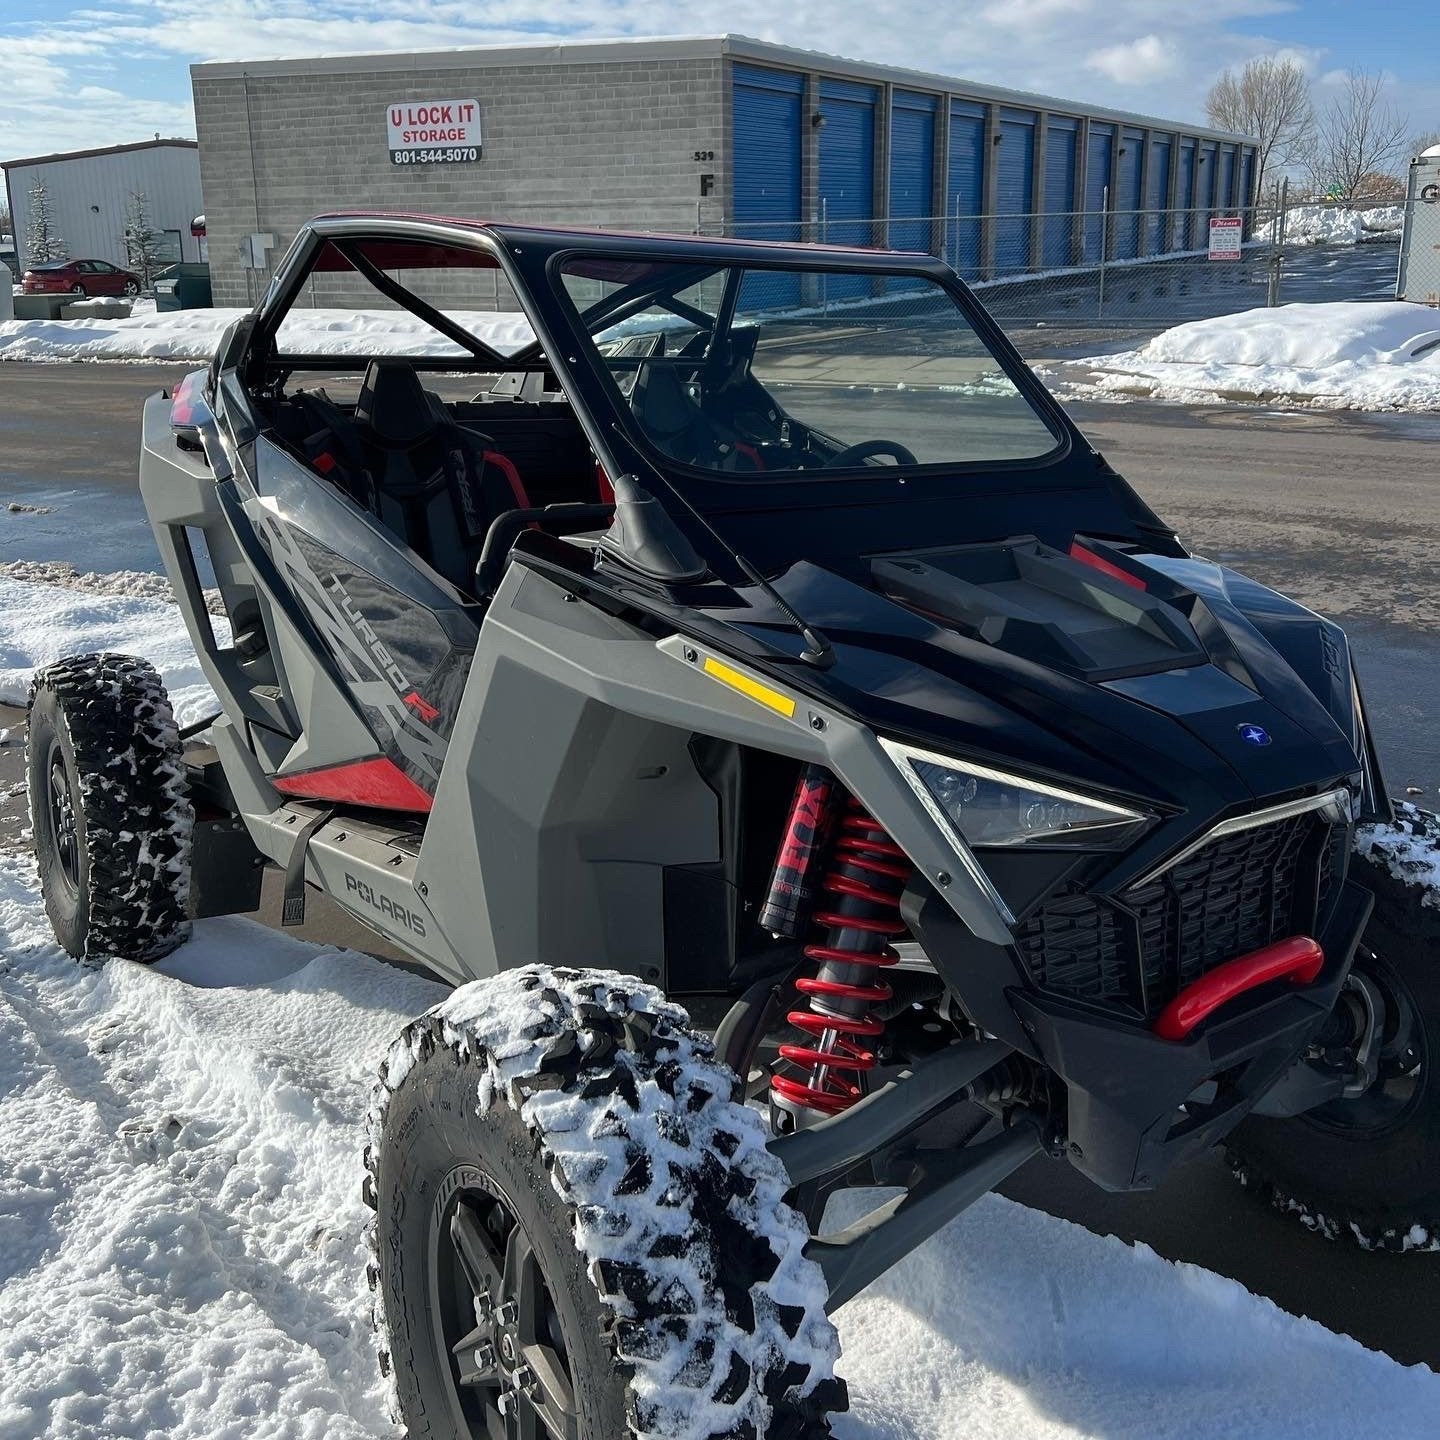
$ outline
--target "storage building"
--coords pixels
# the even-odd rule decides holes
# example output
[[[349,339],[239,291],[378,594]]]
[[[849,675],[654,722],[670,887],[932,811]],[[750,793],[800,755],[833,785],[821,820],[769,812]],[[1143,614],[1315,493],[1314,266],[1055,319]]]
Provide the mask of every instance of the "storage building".
[[[195,140],[158,138],[138,143],[1,161],[21,269],[34,259],[26,251],[35,181],[43,182],[49,203],[51,232],[63,240],[68,258],[102,260],[129,269],[124,238],[131,195],[143,192],[148,226],[159,234],[161,251],[167,260],[200,260],[199,242],[191,234],[192,220],[202,211],[198,149]]]
[[[195,65],[192,74],[216,302],[249,303],[303,220],[330,209],[375,208],[509,220],[811,240],[932,250],[971,278],[992,278],[1158,256],[1205,245],[1208,216],[1250,205],[1257,178],[1254,140],[1165,119],[834,57],[729,35]]]

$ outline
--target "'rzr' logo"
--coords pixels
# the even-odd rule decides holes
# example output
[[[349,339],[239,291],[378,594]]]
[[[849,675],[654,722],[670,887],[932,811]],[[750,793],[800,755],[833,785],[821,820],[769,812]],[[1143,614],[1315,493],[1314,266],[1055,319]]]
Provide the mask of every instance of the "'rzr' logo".
[[[439,710],[427,702],[411,684],[391,653],[378,636],[364,615],[356,609],[352,600],[337,576],[332,576],[330,586],[342,612],[370,652],[376,664],[400,696],[403,703],[425,723],[429,724],[439,717]]]

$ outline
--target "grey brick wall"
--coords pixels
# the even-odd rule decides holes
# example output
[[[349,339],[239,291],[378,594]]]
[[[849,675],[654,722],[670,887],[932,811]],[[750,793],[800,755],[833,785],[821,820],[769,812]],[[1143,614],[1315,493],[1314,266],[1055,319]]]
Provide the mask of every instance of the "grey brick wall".
[[[377,208],[494,219],[689,232],[696,226],[701,172],[715,173],[718,191],[702,203],[705,229],[716,228],[725,203],[724,124],[725,62],[719,59],[651,59],[591,64],[486,66],[343,73],[208,75],[201,65],[192,74],[215,304],[247,305],[257,298],[268,277],[246,273],[238,256],[241,239],[254,231],[275,233],[274,263],[309,216],[336,209]],[[386,107],[393,102],[474,97],[481,102],[483,157],[471,165],[392,166],[386,144]],[[361,292],[338,276],[318,279],[316,303],[345,304]],[[488,278],[462,300],[475,308],[511,308],[513,301]],[[715,161],[695,162],[696,150],[715,152]]]

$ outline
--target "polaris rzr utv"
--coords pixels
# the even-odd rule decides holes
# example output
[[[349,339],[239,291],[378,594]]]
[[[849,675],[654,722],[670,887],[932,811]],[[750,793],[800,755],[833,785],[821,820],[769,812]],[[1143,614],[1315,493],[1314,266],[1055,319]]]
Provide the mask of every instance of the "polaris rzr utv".
[[[365,1160],[380,1363],[412,1437],[821,1436],[844,1398],[830,1313],[1032,1156],[1075,1167],[1110,1191],[1145,1189],[1223,1140],[1241,1176],[1318,1227],[1396,1249],[1429,1244],[1440,1215],[1437,947],[1440,918],[1394,856],[1436,846],[1434,819],[1386,802],[1345,635],[1332,623],[1187,549],[1081,435],[954,274],[930,256],[534,229],[415,217],[339,215],[306,227],[256,310],[230,329],[211,368],[145,406],[143,500],[220,714],[182,734],[152,670],[134,658],[79,657],[39,673],[30,705],[30,795],[45,898],[59,938],[75,956],[153,959],[181,941],[191,916],[255,909],[264,866],[284,871],[286,921],[299,921],[312,886],[460,989],[400,1036],[383,1067]],[[308,307],[391,306],[413,354],[307,354]],[[825,1229],[826,1201],[844,1186],[886,1190],[848,1229]]]

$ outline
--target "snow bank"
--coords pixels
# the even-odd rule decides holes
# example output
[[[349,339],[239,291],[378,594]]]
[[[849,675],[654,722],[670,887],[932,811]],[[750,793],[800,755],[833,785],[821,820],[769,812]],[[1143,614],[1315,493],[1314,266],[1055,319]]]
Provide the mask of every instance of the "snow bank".
[[[1111,396],[1141,395],[1190,401],[1225,400],[1284,402],[1334,409],[1425,410],[1440,408],[1440,314],[1430,308],[1402,302],[1339,302],[1323,304],[1294,304],[1188,323],[1164,332],[1139,349],[1077,362],[1092,372],[1080,389]]]
[[[0,1434],[30,1439],[353,1440],[391,1436],[369,1338],[359,1159],[371,1076],[401,1024],[443,997],[440,987],[357,954],[318,948],[238,919],[199,921],[192,941],[153,970],[117,961],[100,972],[73,965],[53,947],[27,862],[0,856],[0,1275],[7,1320],[0,1332]],[[1408,1369],[1250,1295],[1239,1285],[990,1196],[838,1314],[853,1410],[836,1422],[837,1440],[1179,1440],[1253,1434],[1271,1440],[1369,1440],[1381,1415],[1387,1436],[1432,1435],[1440,1378],[1422,1366]],[[841,1196],[828,1218],[840,1224],[863,1208],[860,1196]]]
[[[177,607],[163,600],[123,593],[130,581],[127,576],[111,577],[119,593],[99,594],[90,591],[29,582],[0,575],[0,701],[23,705],[34,669],[68,655],[110,650],[145,656],[156,666],[166,684],[177,719],[182,726],[212,714],[219,706],[199,667]],[[215,619],[218,634],[228,643],[228,625],[223,618]]]
[[[208,309],[158,313],[137,308],[128,319],[90,319],[66,321],[17,320],[0,323],[0,360],[209,360],[227,326],[247,312],[239,309]],[[280,345],[293,351],[321,355],[384,353],[423,356],[462,356],[460,348],[408,312],[318,309],[294,311],[281,327]],[[507,354],[534,340],[533,331],[522,315],[456,311],[451,318],[484,342]]]
[[[1302,206],[1289,211],[1284,224],[1284,240],[1286,244],[1304,245],[1361,243],[1397,235],[1404,225],[1404,205],[1394,204],[1355,211],[1338,205]],[[1267,244],[1274,244],[1276,225],[1273,221],[1256,229],[1255,240]]]

